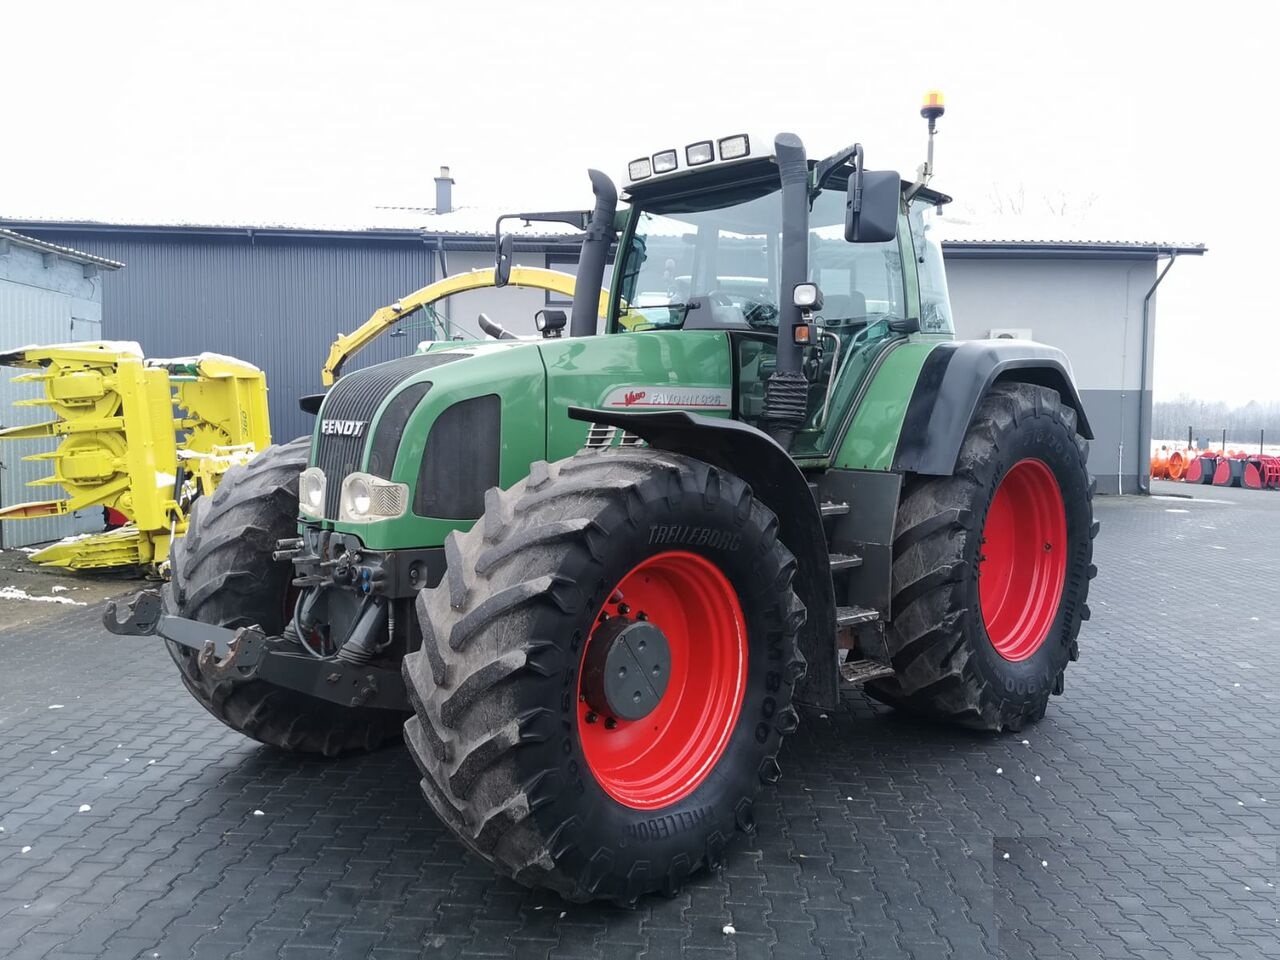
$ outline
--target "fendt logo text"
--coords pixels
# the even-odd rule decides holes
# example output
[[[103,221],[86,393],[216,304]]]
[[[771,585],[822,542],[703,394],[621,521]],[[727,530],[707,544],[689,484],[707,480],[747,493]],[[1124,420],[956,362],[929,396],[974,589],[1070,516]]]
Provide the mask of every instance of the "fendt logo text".
[[[327,435],[333,435],[353,437],[361,437],[367,425],[366,421],[346,420],[334,420],[326,419],[321,422],[321,433]]]

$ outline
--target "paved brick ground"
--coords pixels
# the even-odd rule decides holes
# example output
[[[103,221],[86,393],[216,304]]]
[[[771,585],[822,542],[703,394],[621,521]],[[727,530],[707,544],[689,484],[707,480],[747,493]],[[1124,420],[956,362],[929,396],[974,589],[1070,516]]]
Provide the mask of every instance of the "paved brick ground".
[[[1084,654],[1046,720],[1019,736],[982,737],[912,722],[854,695],[831,716],[809,714],[784,751],[784,780],[759,804],[759,838],[736,847],[723,874],[702,876],[675,900],[650,900],[634,911],[571,905],[495,878],[440,827],[418,796],[413,767],[401,748],[338,764],[303,762],[256,746],[222,727],[188,699],[161,649],[137,656],[142,641],[108,637],[97,626],[98,608],[76,609],[51,622],[9,629],[0,642],[0,957],[353,957],[752,958],[821,957],[1280,958],[1277,890],[1280,841],[1280,549],[1280,495],[1209,489],[1202,499],[1103,500],[1093,620],[1082,640]]]

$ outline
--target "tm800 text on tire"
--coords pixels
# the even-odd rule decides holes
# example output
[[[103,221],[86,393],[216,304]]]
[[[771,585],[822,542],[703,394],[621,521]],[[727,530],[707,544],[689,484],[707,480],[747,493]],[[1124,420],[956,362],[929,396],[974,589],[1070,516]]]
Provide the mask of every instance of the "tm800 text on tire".
[[[795,640],[805,613],[791,586],[796,561],[777,538],[778,522],[739,478],[694,459],[646,449],[584,452],[558,464],[534,463],[529,476],[507,492],[489,490],[484,517],[470,532],[449,536],[446,579],[418,599],[424,649],[407,657],[403,668],[417,715],[405,726],[408,743],[422,771],[424,793],[436,812],[473,850],[521,883],[552,888],[571,901],[605,898],[626,903],[654,890],[673,894],[693,870],[719,864],[734,833],[753,829],[752,800],[761,783],[776,780],[779,741],[798,724],[791,695],[805,668]]]

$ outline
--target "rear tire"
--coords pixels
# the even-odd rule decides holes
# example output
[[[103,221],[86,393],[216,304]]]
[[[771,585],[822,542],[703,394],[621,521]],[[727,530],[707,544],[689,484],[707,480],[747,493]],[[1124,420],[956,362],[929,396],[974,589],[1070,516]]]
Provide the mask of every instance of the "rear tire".
[[[1065,667],[1079,656],[1077,637],[1083,620],[1089,619],[1088,588],[1096,570],[1092,563],[1092,541],[1098,530],[1091,511],[1095,485],[1087,470],[1088,443],[1076,432],[1076,416],[1052,389],[1028,384],[1004,383],[993,386],[976,411],[952,477],[910,479],[899,507],[894,546],[892,620],[887,635],[895,676],[868,684],[867,691],[881,701],[912,712],[985,731],[1016,730],[1043,717],[1050,695],[1063,693]]]
[[[795,640],[805,613],[791,586],[796,561],[777,538],[778,521],[737,477],[690,458],[652,449],[583,452],[563,462],[533,464],[528,477],[508,491],[488,490],[484,517],[467,533],[448,537],[446,580],[418,596],[424,646],[404,660],[404,674],[417,715],[406,724],[406,740],[423,774],[423,793],[445,825],[500,872],[526,885],[548,887],[571,901],[608,899],[627,904],[654,890],[673,895],[691,872],[721,863],[730,838],[753,829],[752,801],[761,784],[778,780],[778,744],[799,722],[790,698],[805,666]],[[631,721],[595,714],[588,692],[593,677],[614,675],[615,666],[594,674],[590,651],[620,620],[661,629],[671,650],[670,683],[648,715]],[[674,601],[645,596],[648,572]],[[727,657],[696,659],[719,643]]]
[[[269,635],[279,635],[284,630],[292,564],[272,558],[278,540],[297,535],[297,490],[299,473],[307,466],[310,438],[303,437],[284,445],[269,446],[245,466],[229,469],[213,494],[194,503],[187,534],[175,542],[171,551],[172,578],[163,591],[167,613],[229,628],[258,625]],[[333,757],[346,753],[373,750],[399,736],[404,715],[392,711],[345,707],[262,681],[209,680],[200,671],[197,651],[170,641],[165,642],[188,690],[207,711],[229,727],[265,744],[301,753]]]

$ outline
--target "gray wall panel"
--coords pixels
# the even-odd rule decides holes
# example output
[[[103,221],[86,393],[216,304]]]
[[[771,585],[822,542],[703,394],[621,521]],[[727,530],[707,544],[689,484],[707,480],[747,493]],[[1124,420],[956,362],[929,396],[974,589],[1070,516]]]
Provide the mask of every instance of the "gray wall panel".
[[[1151,437],[1140,437],[1139,415],[1144,403],[1149,411],[1152,394],[1140,395],[1142,344],[1142,300],[1157,275],[1155,261],[948,259],[947,268],[958,338],[985,338],[993,328],[1030,328],[1034,339],[1061,348],[1069,359],[1097,438],[1091,446],[1090,467],[1099,481],[1099,491],[1113,493],[1123,483],[1124,492],[1134,492],[1147,467]],[[1155,307],[1153,298],[1148,342],[1146,384],[1151,385]],[[1122,424],[1125,462],[1122,469],[1119,459]]]
[[[84,278],[81,264],[59,259],[46,264],[40,253],[13,245],[0,259],[0,349],[94,338],[97,334],[102,277]],[[0,441],[0,505],[65,498],[62,487],[30,487],[29,482],[52,474],[49,463],[25,461],[24,457],[54,450],[57,440]],[[41,543],[102,528],[102,510],[95,508],[64,517],[34,520],[0,522],[0,546],[12,548]],[[6,427],[39,423],[53,419],[47,408],[13,406],[16,401],[42,398],[43,390],[39,383],[11,383],[13,378],[29,371],[20,368],[0,367],[0,426]]]

